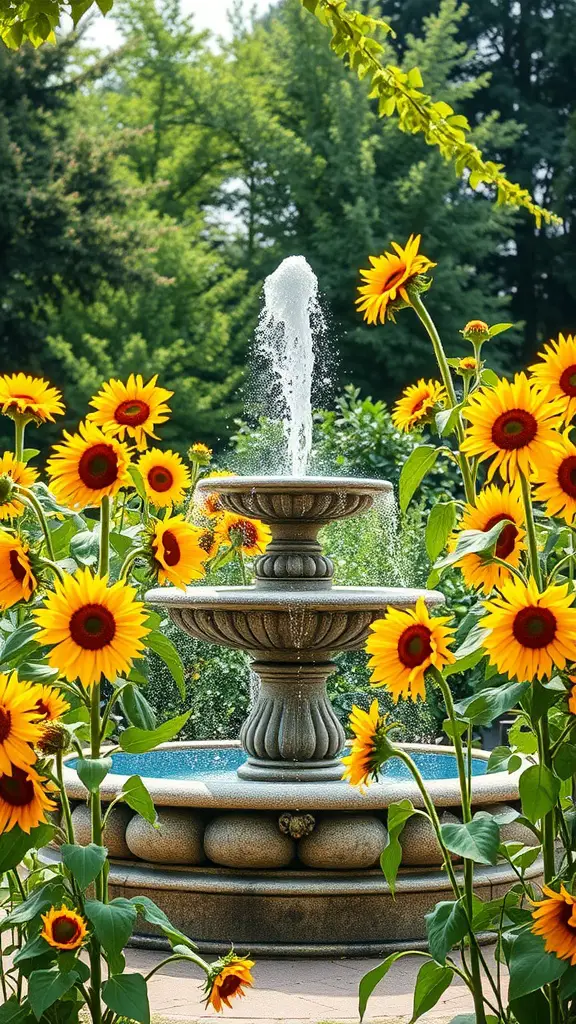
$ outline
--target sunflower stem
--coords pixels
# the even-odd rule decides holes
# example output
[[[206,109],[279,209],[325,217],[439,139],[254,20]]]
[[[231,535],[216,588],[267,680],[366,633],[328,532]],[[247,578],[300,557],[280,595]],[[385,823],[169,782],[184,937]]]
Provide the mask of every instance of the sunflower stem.
[[[15,432],[15,460],[23,462],[24,442],[25,428],[29,418],[16,413],[14,416]]]
[[[49,559],[43,558],[42,561],[42,565],[50,569],[58,579],[60,583],[64,583],[65,578],[63,573],[59,566],[53,561]]]
[[[541,569],[539,561],[537,537],[529,483],[525,475],[520,470],[519,472],[525,516],[528,544],[529,559],[531,572],[540,593],[543,587]]]
[[[143,557],[147,554],[147,550],[143,547],[139,547],[133,551],[128,553],[122,565],[119,576],[120,579],[125,579],[134,561],[139,557]]]
[[[70,804],[64,783],[63,774],[63,754],[60,750],[56,755],[56,773],[60,794],[60,799],[66,824],[68,840],[69,844],[74,844],[74,826],[72,820]]]
[[[54,548],[52,538],[46,517],[41,505],[36,496],[30,489],[16,485],[15,491],[31,506],[37,517],[43,532],[49,557],[52,562],[56,561]]]
[[[100,577],[107,576],[109,571],[110,552],[109,548],[111,521],[111,502],[110,497],[106,495],[102,499],[100,513],[100,540],[99,563],[98,573]]]

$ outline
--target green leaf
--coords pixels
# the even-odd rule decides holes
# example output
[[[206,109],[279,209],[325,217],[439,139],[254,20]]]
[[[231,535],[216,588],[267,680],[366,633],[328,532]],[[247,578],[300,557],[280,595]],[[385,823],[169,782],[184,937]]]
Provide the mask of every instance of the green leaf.
[[[160,744],[173,740],[181,730],[190,716],[190,711],[166,722],[153,730],[145,730],[132,726],[127,729],[120,735],[119,744],[124,751],[131,753],[144,753],[153,749]]]
[[[402,469],[399,482],[399,500],[401,511],[405,511],[422,480],[435,464],[439,453],[438,449],[429,445],[422,445],[412,451]]]
[[[140,1024],[150,1024],[150,1011],[146,981],[144,977],[137,973],[131,973],[113,976],[102,985],[102,997],[106,1005],[116,1013]]]
[[[145,501],[147,500],[146,491],[140,470],[133,464],[128,467],[128,469],[134,486],[139,496]],[[112,0],[105,0],[108,11],[112,6]],[[101,1],[97,0],[96,1],[102,11]],[[101,13],[107,13],[104,9]]]
[[[19,826],[15,826],[10,832],[4,832],[0,837],[0,875],[18,865],[29,850],[33,848],[39,849],[50,842],[56,829],[50,824],[43,824],[31,830],[29,834],[21,830]]]
[[[560,781],[545,764],[531,765],[521,775],[519,781],[519,790],[523,814],[534,824],[540,820],[554,807],[560,792]]]
[[[508,967],[510,975],[509,998],[515,1000],[538,990],[544,985],[556,980],[562,976],[568,968],[568,962],[561,960],[552,953],[546,953],[543,938],[534,934],[528,927],[522,930],[514,939],[510,950]]]
[[[181,697],[184,699],[186,695],[184,677],[184,666],[179,653],[170,639],[163,634],[157,631],[153,631],[146,637],[146,645],[150,649],[162,660],[168,669],[177,685]]]
[[[489,328],[489,333],[491,338],[496,336],[501,333],[511,328],[515,325],[511,323],[499,323]]]
[[[62,860],[82,890],[86,890],[89,886],[100,873],[106,860],[108,852],[105,847],[91,843],[86,846],[63,844],[60,849]]]
[[[442,901],[437,903],[433,911],[425,916],[429,950],[437,963],[444,965],[447,953],[467,934],[467,918],[465,910],[459,901]]]
[[[519,755],[515,754],[508,747],[500,746],[492,750],[489,757],[487,771],[489,773],[494,773],[506,771],[512,773],[518,770],[522,764],[522,760]]]
[[[98,791],[102,782],[112,768],[112,761],[111,757],[91,758],[86,757],[76,760],[75,769],[81,781],[88,791],[92,793]]]
[[[51,947],[41,935],[36,935],[25,944],[14,957],[13,963],[19,964],[27,960],[45,956],[50,953],[54,960],[57,954],[57,950]]]
[[[559,748],[554,758],[553,766],[555,774],[562,780],[569,779],[572,775],[576,773],[576,745],[564,741]]]
[[[441,966],[433,961],[428,961],[422,965],[418,973],[414,993],[413,1013],[410,1024],[414,1022],[421,1016],[436,1005],[438,1001],[453,979],[453,970],[449,967]]]
[[[526,683],[514,683],[508,685],[485,689],[455,704],[455,709],[458,717],[479,725],[489,725],[502,714],[517,705],[520,699],[530,684]]]
[[[119,897],[106,904],[93,900],[86,901],[85,906],[86,915],[91,922],[97,937],[105,951],[114,956],[122,952],[132,934],[137,915],[135,907],[126,899]]]
[[[465,639],[460,646],[455,652],[455,656],[458,662],[465,658],[469,657],[473,654],[480,652],[483,657],[484,653],[483,646],[485,638],[488,636],[489,631],[475,624],[469,631]]]
[[[429,954],[416,951],[409,950],[396,952],[390,955],[380,964],[365,974],[362,978],[359,985],[359,1012],[360,1022],[363,1021],[369,998],[376,987],[384,978],[392,966],[397,960],[407,956],[418,956],[429,957]]]
[[[442,835],[445,845],[450,851],[476,863],[493,865],[497,861],[499,842],[499,829],[497,824],[493,819],[486,817],[480,817],[466,823],[448,823],[441,826]]]
[[[28,1024],[33,1018],[26,999],[23,1003],[14,994],[4,1003],[0,1007],[0,1024]]]
[[[493,553],[500,535],[505,528],[510,524],[510,520],[501,520],[488,531],[476,530],[465,530],[460,532],[454,549],[443,558],[436,561],[435,568],[444,568],[454,564],[464,557],[471,554],[483,554],[487,555]]]
[[[131,725],[147,730],[153,730],[157,725],[157,721],[155,712],[138,687],[129,684],[122,688],[121,699],[122,706],[127,719]]]
[[[401,801],[391,803],[388,808],[387,825],[388,837],[387,844],[380,858],[380,865],[390,889],[392,896],[395,896],[395,881],[402,857],[402,848],[399,842],[399,837],[407,820],[416,812],[411,800],[406,799]]]
[[[426,549],[431,562],[434,563],[445,547],[449,537],[453,530],[456,523],[456,510],[454,502],[440,502],[433,506],[429,514],[425,537]]]
[[[481,661],[484,656],[484,651],[480,647],[465,656],[459,658],[453,663],[445,667],[443,671],[445,679],[452,675],[466,672],[475,667]]]
[[[510,1000],[510,1009],[517,1024],[542,1024],[548,1020],[550,1011],[549,1004],[543,992],[538,990],[520,998]]]
[[[56,969],[51,970],[40,970],[32,972],[28,980],[28,1000],[38,1021],[42,1017],[43,1013],[73,987],[78,979],[78,975],[74,972],[62,973]]]
[[[93,566],[97,564],[99,557],[99,533],[96,529],[92,531],[87,530],[77,533],[73,536],[70,542],[70,554],[80,566]]]
[[[130,902],[135,906],[139,914],[149,923],[159,928],[166,936],[173,946],[180,944],[187,949],[196,949],[196,946],[192,940],[174,927],[166,915],[149,897],[143,896],[132,897]]]
[[[18,665],[17,669],[17,673],[19,681],[38,682],[44,684],[48,684],[54,681],[58,676],[58,671],[43,663],[37,662],[25,661]]]
[[[156,825],[158,818],[154,804],[150,795],[139,776],[132,776],[122,785],[122,793],[124,802],[144,818],[152,825]]]
[[[28,620],[24,624],[13,631],[8,637],[2,649],[1,658],[2,665],[8,663],[33,639],[39,628],[34,621]]]
[[[456,406],[445,410],[441,410],[435,414],[435,423],[438,433],[441,437],[445,437],[454,432],[459,414],[462,408],[462,403]],[[458,364],[458,360],[453,361]]]
[[[0,927],[2,931],[12,926],[26,923],[32,920],[40,913],[53,905],[61,905],[65,895],[65,890],[61,880],[54,880],[46,883],[33,891],[27,899],[8,915],[1,920]]]

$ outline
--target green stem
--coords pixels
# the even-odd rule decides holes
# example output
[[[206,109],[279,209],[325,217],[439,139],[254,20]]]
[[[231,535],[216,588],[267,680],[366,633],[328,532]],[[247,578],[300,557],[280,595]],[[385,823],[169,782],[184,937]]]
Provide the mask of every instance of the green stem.
[[[572,578],[573,572],[573,552],[571,552],[559,560],[553,568],[548,576],[547,583],[548,585],[552,583],[559,571],[567,564],[569,568],[569,578]]]
[[[207,975],[210,971],[210,965],[207,963],[190,949],[189,954],[183,955],[175,954],[166,958],[154,966],[145,977],[145,981],[148,982],[160,969],[166,965],[180,960],[191,961],[195,963],[202,968]]]
[[[14,416],[15,430],[15,459],[21,462],[23,461],[25,428],[29,421],[29,417],[17,414]]]
[[[131,552],[128,553],[122,565],[119,576],[120,580],[126,578],[127,574],[133,563],[137,558],[147,556],[147,551],[144,547],[140,547]]]
[[[17,486],[15,490],[33,509],[40,523],[45,539],[49,557],[52,562],[56,561],[53,543],[47,520],[41,505],[33,492],[26,487]]]
[[[504,568],[525,585],[527,582],[522,572],[517,568],[513,566],[505,560],[493,556],[486,560],[491,564],[495,564]]]
[[[243,553],[241,548],[239,547],[236,553],[241,572],[243,585],[246,586],[248,585],[245,563]]]
[[[109,571],[109,567],[110,553],[109,549],[111,522],[111,502],[110,497],[106,496],[102,498],[100,513],[100,541],[99,564],[98,572],[101,577],[106,576]]]
[[[64,783],[63,774],[63,754],[60,750],[56,755],[56,772],[60,793],[60,798],[65,819],[68,839],[69,844],[74,844],[74,826],[72,820],[70,804]]]
[[[542,829],[544,872],[544,880],[546,884],[550,885],[556,875],[554,846],[555,840],[554,815],[554,807],[542,818]],[[539,721],[538,730],[539,762],[552,771],[552,762],[547,714]]]
[[[43,558],[42,560],[42,564],[51,570],[58,579],[60,583],[63,583],[65,578],[64,574],[58,565],[54,562],[49,559]]]
[[[522,472],[519,472],[525,516],[528,544],[528,548],[531,572],[539,591],[542,591],[543,584],[540,563],[539,563],[537,538],[529,482]]]

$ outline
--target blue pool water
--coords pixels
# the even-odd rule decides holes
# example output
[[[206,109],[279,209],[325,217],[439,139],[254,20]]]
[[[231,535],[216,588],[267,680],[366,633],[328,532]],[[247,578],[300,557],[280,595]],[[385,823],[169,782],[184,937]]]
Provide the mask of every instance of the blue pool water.
[[[113,755],[113,772],[122,775],[137,774],[145,778],[161,778],[179,780],[193,780],[209,777],[216,777],[235,771],[246,759],[244,752],[238,748],[215,748],[193,749],[185,748],[181,750],[170,749],[158,750],[139,755],[120,753]],[[445,753],[419,753],[411,754],[425,780],[458,778],[455,756]],[[402,780],[412,778],[403,762],[395,758],[386,763],[382,773],[383,777]],[[485,775],[487,762],[475,757],[472,762],[472,775]]]

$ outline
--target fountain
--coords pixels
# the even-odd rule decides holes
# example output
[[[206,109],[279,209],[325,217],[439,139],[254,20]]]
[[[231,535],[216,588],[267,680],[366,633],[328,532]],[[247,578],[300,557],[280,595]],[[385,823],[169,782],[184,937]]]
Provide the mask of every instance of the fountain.
[[[341,780],[345,735],[325,692],[335,653],[362,648],[370,627],[390,607],[411,607],[421,595],[430,607],[442,603],[441,593],[404,588],[332,586],[333,564],[318,542],[318,530],[328,523],[362,514],[392,488],[379,480],[305,476],[311,441],[312,318],[318,285],[302,256],[286,261],[265,284],[266,308],[258,334],[281,392],[291,476],[221,477],[199,482],[199,497],[217,490],[223,507],[241,516],[260,519],[271,527],[272,541],[255,563],[255,585],[248,587],[157,588],[146,594],[148,604],[169,614],[174,623],[195,638],[247,651],[261,686],[237,743],[172,743],[148,755],[113,755],[113,770],[103,782],[103,799],[112,800],[129,774],[141,773],[160,813],[160,832],[120,807],[113,809],[106,839],[112,858],[110,878],[114,895],[132,895],[132,890],[145,891],[205,950],[226,949],[230,940],[255,952],[293,955],[370,954],[424,942],[424,913],[450,893],[435,840],[421,815],[409,821],[402,836],[403,864],[394,901],[377,863],[386,842],[386,807],[403,797],[422,807],[419,791],[392,760],[383,779],[363,795]],[[451,749],[411,745],[438,806],[449,816],[458,812],[459,796],[456,768]],[[486,773],[486,754],[477,753],[472,798],[477,809],[518,799],[517,775]],[[506,864],[481,870],[477,890],[492,899],[514,880]],[[82,801],[86,794],[71,764],[65,770],[70,797]],[[529,830],[512,822],[504,827],[527,844],[535,841]],[[73,813],[81,830],[87,809],[80,803]],[[139,941],[158,944],[152,926]]]

